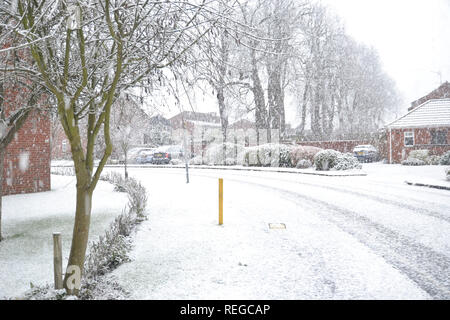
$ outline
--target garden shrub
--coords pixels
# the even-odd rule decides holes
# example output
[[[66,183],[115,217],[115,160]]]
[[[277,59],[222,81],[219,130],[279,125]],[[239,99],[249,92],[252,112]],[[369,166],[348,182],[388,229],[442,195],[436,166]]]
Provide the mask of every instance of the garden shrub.
[[[323,171],[329,170],[335,166],[338,158],[341,153],[335,150],[329,149],[324,149],[326,150],[319,151],[314,157],[314,163],[316,170]]]
[[[171,159],[169,163],[172,165],[179,165],[183,164],[183,161],[180,159]]]
[[[427,161],[428,163],[429,151],[429,150],[424,149],[422,150],[412,150],[409,154],[408,158],[418,159],[426,163]]]
[[[189,160],[189,165],[202,165],[203,163],[202,158],[201,156],[197,156]]]
[[[428,157],[427,163],[431,165],[439,165],[441,158],[440,156],[436,155],[432,155]]]
[[[312,165],[311,161],[307,159],[302,159],[298,161],[296,165],[296,168],[301,169],[303,169],[310,168]]]
[[[362,167],[357,158],[350,153],[341,153],[338,157],[336,161],[336,163],[333,169],[336,170],[344,170],[357,169],[361,169]]]
[[[410,157],[406,158],[408,159],[402,161],[401,163],[402,165],[413,166],[419,166],[426,165],[426,162],[422,160]]]
[[[286,167],[292,167],[291,156],[291,152],[292,146],[285,145],[281,144],[269,143],[261,145],[250,147],[245,148],[242,156],[241,156],[244,160],[244,165],[257,166]]]
[[[447,151],[446,153],[441,156],[440,161],[440,165],[450,165],[450,151]]]
[[[233,165],[239,162],[238,159],[238,155],[242,153],[244,149],[243,145],[233,143],[227,142],[228,143],[214,144],[208,147],[205,152],[205,157],[204,161],[211,165]],[[223,153],[223,148],[224,144],[226,148],[226,156],[224,160]]]
[[[293,146],[291,150],[291,159],[292,165],[293,167],[297,167],[297,163],[301,160],[308,160],[311,162],[315,161],[314,160],[314,156],[320,151],[324,149],[312,146]]]

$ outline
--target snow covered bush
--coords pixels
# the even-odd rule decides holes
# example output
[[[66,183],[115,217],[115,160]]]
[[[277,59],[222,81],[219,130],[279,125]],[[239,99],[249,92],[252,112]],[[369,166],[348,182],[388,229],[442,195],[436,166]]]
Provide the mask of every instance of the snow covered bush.
[[[422,150],[412,150],[409,154],[408,158],[418,159],[424,162],[425,163],[429,162],[428,161],[429,154],[429,150],[424,149]]]
[[[314,164],[317,170],[324,170],[324,171],[332,169],[335,170],[340,170],[361,169],[362,167],[357,158],[352,155],[354,154],[348,153],[342,153],[338,151],[330,149],[326,149],[318,152],[314,157]]]
[[[406,158],[408,159],[402,161],[401,163],[402,165],[413,166],[419,166],[426,165],[426,162],[422,160],[410,157]]]
[[[450,181],[450,167],[448,168],[446,168],[445,171],[446,175],[446,179]]]
[[[319,151],[314,157],[314,163],[316,170],[325,170],[323,171],[329,170],[335,166],[338,158],[341,153],[335,150],[329,149],[324,149],[326,150]]]
[[[432,155],[428,157],[427,162],[428,164],[433,165],[439,165],[441,157],[437,155]]]
[[[291,150],[292,146],[285,145],[281,144],[270,143],[257,146],[249,147],[245,148],[243,155],[244,165],[255,166],[287,167],[292,167],[291,158]]]
[[[300,169],[304,169],[309,168],[312,166],[312,162],[310,160],[306,159],[302,159],[298,161],[296,165],[296,168]]]
[[[226,142],[228,143],[214,144],[206,149],[204,161],[211,165],[233,165],[238,163],[238,155],[242,153],[244,149],[243,145]],[[224,160],[223,149],[225,144],[226,150],[225,158]]]
[[[75,171],[73,167],[51,167],[51,174],[67,176],[73,176],[75,175]]]
[[[189,165],[201,165],[203,164],[202,159],[202,157],[201,156],[197,156],[189,160]]]
[[[169,163],[172,165],[179,165],[183,164],[183,161],[180,159],[171,159]]]
[[[450,151],[447,151],[446,153],[442,155],[440,161],[440,165],[450,165]]]
[[[324,149],[312,146],[293,146],[291,150],[291,162],[293,167],[297,167],[298,162],[301,160],[308,160],[311,162],[315,161],[314,160],[314,156],[320,151]]]
[[[361,169],[362,167],[357,158],[352,155],[354,154],[348,153],[341,153],[336,160],[336,163],[333,169],[336,170],[344,170],[357,169]]]

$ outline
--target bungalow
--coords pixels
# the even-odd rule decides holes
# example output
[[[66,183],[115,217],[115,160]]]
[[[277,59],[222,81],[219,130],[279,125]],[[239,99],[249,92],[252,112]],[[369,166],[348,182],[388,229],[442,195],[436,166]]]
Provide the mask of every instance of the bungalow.
[[[426,149],[433,155],[440,155],[450,150],[450,99],[445,99],[434,99],[428,100],[413,108],[405,115],[387,125],[388,155],[389,163],[399,163],[408,157],[411,150]]]

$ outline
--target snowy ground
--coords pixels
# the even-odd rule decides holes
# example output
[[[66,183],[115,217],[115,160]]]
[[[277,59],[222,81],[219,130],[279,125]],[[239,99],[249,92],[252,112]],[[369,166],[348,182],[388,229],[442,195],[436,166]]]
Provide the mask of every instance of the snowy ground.
[[[377,163],[362,165],[366,176],[322,176],[274,171],[272,167],[259,171],[190,169],[190,184],[185,184],[185,170],[177,168],[132,167],[129,174],[141,181],[149,193],[149,219],[141,225],[135,236],[131,262],[121,266],[112,274],[134,299],[450,299],[450,191],[406,185],[405,180],[450,185],[445,179],[443,166],[409,167]],[[0,244],[0,296],[17,297],[29,288],[30,282],[37,284],[53,283],[51,232],[60,231],[63,235],[64,258],[68,258],[74,211],[75,177],[52,176],[52,192],[4,197],[3,230],[8,239]],[[91,241],[101,234],[127,202],[125,194],[113,192],[110,184],[100,181],[94,195]],[[218,177],[224,178],[224,226],[218,226]],[[269,223],[283,223],[287,229],[269,229]],[[107,167],[107,171],[123,172],[123,168]]]
[[[51,175],[52,190],[47,192],[19,195],[12,195],[3,197],[3,204],[2,229],[6,240],[0,243],[0,297],[18,297],[25,291],[30,288],[30,282],[36,285],[53,284],[53,253],[52,232],[62,232],[63,255],[64,259],[63,264],[64,269],[68,258],[72,233],[75,208],[75,177]],[[127,203],[127,196],[123,193],[113,192],[113,185],[100,181],[94,193],[90,237],[91,241],[96,240],[99,235],[103,234],[111,221],[120,213]]]
[[[129,174],[142,181],[149,193],[149,220],[144,223],[136,235],[132,262],[122,265],[113,274],[135,299],[450,299],[450,191],[411,186],[404,184],[406,178],[425,178],[445,183],[442,166],[410,167],[368,164],[363,167],[368,176],[330,177],[283,173],[191,169],[191,183],[185,184],[185,173],[183,169],[131,168]],[[224,177],[224,226],[218,226],[217,177]],[[269,223],[284,223],[287,229],[269,229]]]

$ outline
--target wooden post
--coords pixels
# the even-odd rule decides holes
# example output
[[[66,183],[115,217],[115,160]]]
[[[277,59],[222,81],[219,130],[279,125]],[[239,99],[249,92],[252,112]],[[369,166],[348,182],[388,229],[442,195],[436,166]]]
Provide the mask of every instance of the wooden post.
[[[61,234],[58,232],[54,232],[53,235],[54,260],[54,279],[55,289],[63,289],[62,267],[62,249]]]
[[[222,225],[223,223],[223,179],[221,178],[219,178],[219,225]]]

